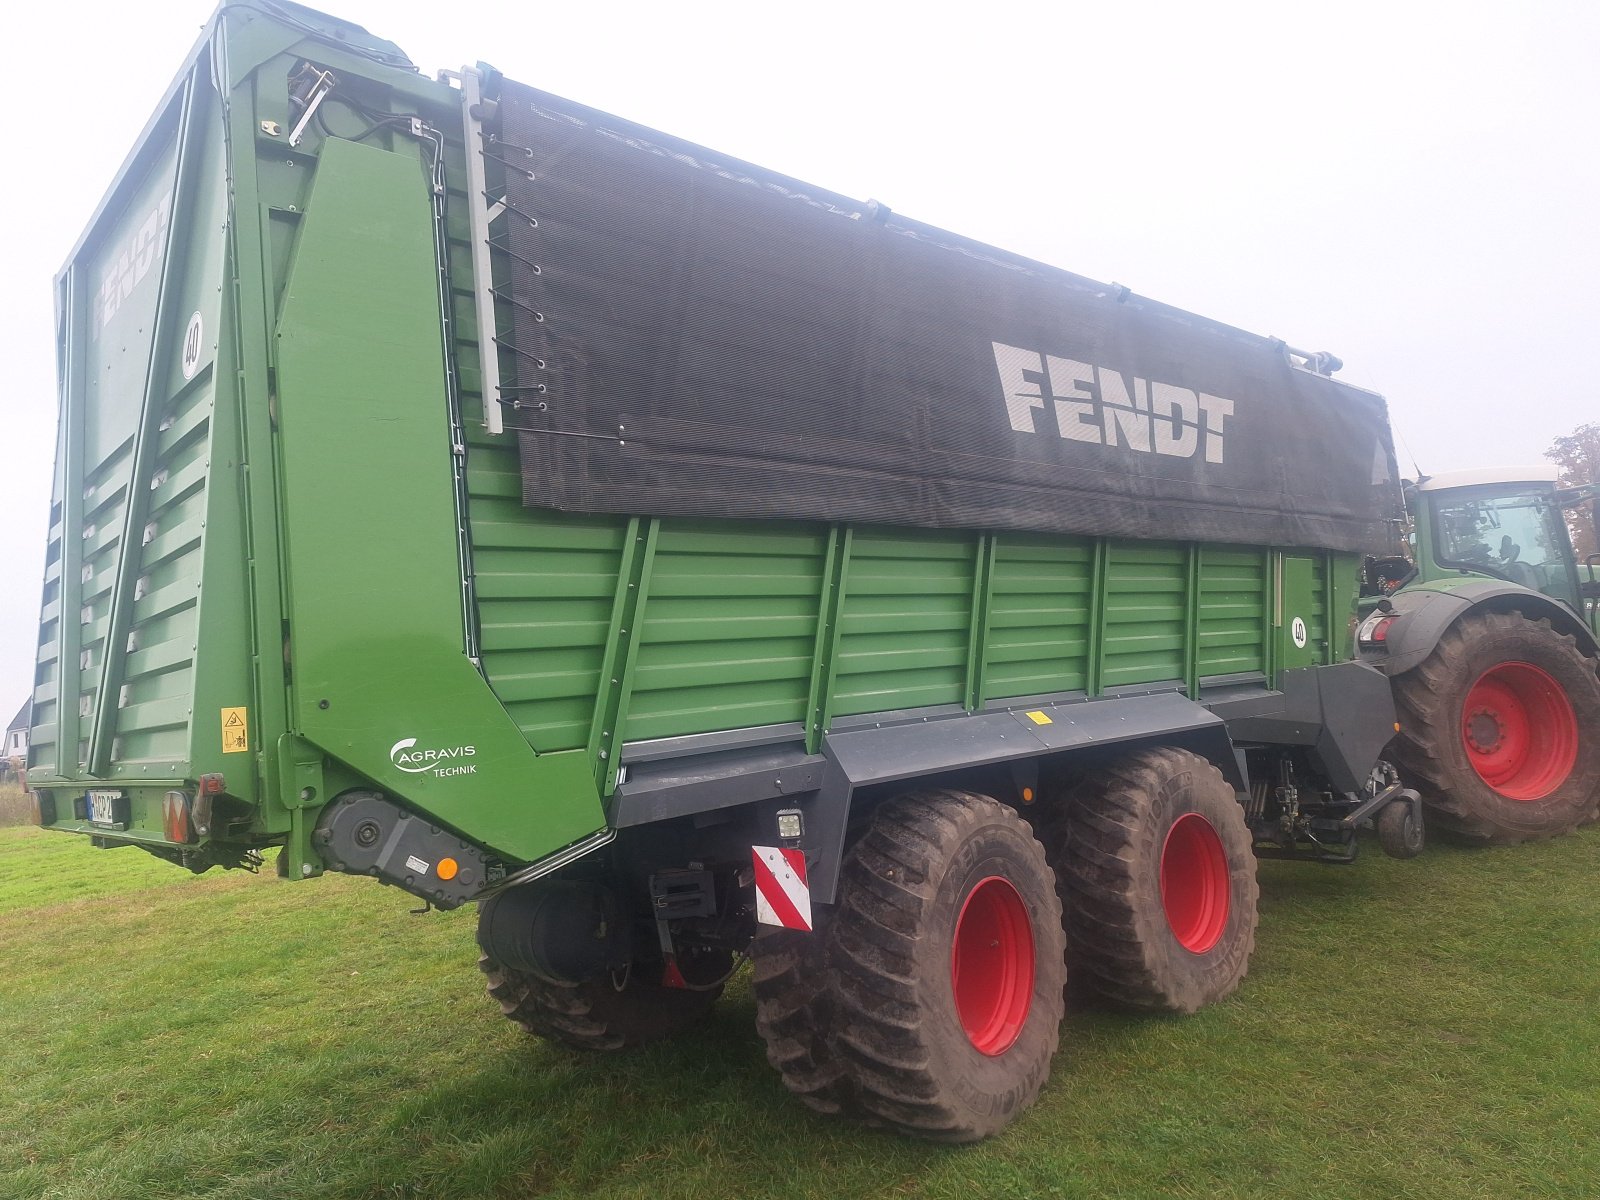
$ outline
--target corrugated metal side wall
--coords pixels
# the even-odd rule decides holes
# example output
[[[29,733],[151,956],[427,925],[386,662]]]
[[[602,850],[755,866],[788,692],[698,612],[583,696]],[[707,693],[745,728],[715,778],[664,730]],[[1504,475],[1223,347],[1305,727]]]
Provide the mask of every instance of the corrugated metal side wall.
[[[819,673],[827,680],[831,718],[964,703],[977,671],[983,701],[1091,690],[1226,677],[1266,675],[1271,575],[1267,552],[1252,548],[1097,542],[1093,539],[858,529],[840,566],[837,638],[819,637],[830,568],[828,530],[804,525],[664,519],[639,523],[651,532],[648,568],[638,571],[637,598],[623,575],[629,523],[624,519],[528,510],[520,505],[510,451],[484,446],[475,450],[472,511],[484,667],[496,691],[538,751],[569,749],[590,744],[599,700],[608,689],[622,689],[625,742],[775,725],[806,725],[808,690]],[[636,647],[603,677],[608,640],[631,620]],[[1319,586],[1312,635],[1327,629],[1325,589]],[[987,629],[972,629],[979,596],[986,600]],[[1098,637],[1092,626],[1096,611],[1105,614]]]

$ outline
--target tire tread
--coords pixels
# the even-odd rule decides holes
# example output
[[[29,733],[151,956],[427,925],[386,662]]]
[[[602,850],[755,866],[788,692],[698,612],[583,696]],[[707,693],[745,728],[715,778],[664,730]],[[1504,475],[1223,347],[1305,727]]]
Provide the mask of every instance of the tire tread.
[[[886,800],[847,855],[836,906],[827,929],[815,935],[763,930],[753,945],[758,1028],[786,1086],[813,1109],[846,1115],[936,1141],[967,1142],[994,1131],[974,1119],[937,1069],[923,1005],[930,982],[916,977],[917,940],[936,902],[942,868],[965,838],[985,824],[1001,823],[1024,835],[1041,877],[1049,878],[1045,854],[1027,823],[1011,809],[987,797],[952,789],[933,789]],[[1058,994],[1055,1010],[1041,1013],[1049,1028],[1048,1051],[1054,1053],[1061,1014]]]
[[[1151,906],[1160,907],[1160,894],[1150,895],[1149,881],[1141,877],[1141,862],[1150,861],[1155,830],[1149,816],[1152,799],[1165,780],[1186,771],[1200,775],[1204,786],[1225,791],[1233,805],[1231,790],[1213,763],[1189,752],[1167,746],[1140,750],[1110,763],[1093,776],[1079,779],[1060,794],[1045,825],[1065,920],[1069,971],[1078,986],[1122,1008],[1154,1012],[1190,1012],[1234,992],[1244,977],[1254,948],[1259,891],[1252,868],[1247,889],[1248,912],[1239,938],[1226,947],[1227,969],[1221,986],[1202,990],[1174,980],[1164,967],[1161,948],[1151,945],[1145,931]],[[1215,826],[1231,864],[1255,859],[1241,809],[1236,818]]]
[[[506,1017],[529,1034],[577,1049],[593,1051],[615,1051],[670,1037],[707,1017],[723,988],[696,991],[639,984],[633,979],[620,993],[605,979],[577,984],[556,983],[503,965],[481,953],[478,965],[486,977],[487,991]]]

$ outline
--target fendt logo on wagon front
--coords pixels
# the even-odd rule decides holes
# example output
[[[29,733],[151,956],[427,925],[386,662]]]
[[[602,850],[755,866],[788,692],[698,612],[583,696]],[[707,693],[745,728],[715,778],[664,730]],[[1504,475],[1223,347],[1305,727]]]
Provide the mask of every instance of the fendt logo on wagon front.
[[[462,745],[433,748],[417,748],[418,738],[411,737],[398,740],[389,751],[391,762],[400,770],[413,774],[430,774],[443,778],[476,773],[476,764],[464,761],[475,756],[475,745]]]
[[[1234,412],[1234,401],[1164,382],[1144,379],[1093,364],[994,342],[992,346],[1011,429],[1023,433],[1047,433],[1037,418],[1041,411],[1050,415],[1060,438],[1180,458],[1193,458],[1199,452],[1207,464],[1225,462],[1225,423]]]
[[[91,325],[92,335],[97,336],[148,274],[164,250],[170,211],[170,197],[162,196],[135,227],[107,257],[93,301],[94,319]]]

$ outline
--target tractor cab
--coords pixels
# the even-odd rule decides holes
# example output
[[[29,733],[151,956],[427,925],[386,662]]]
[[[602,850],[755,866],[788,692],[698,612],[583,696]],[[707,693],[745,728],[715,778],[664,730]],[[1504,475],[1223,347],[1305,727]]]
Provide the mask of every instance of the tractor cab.
[[[1469,574],[1502,580],[1543,593],[1582,617],[1591,629],[1600,634],[1600,555],[1591,554],[1580,565],[1574,552],[1565,517],[1567,511],[1585,504],[1600,508],[1600,484],[1561,489],[1553,466],[1460,471],[1426,478],[1407,489],[1414,529],[1416,577],[1423,581],[1453,579]]]

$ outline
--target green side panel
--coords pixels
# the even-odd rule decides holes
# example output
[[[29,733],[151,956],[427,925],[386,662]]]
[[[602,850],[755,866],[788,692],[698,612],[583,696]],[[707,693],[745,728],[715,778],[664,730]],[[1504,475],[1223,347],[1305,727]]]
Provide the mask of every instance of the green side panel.
[[[166,772],[169,778],[222,770],[220,706],[249,704],[248,656],[239,640],[246,620],[237,493],[226,486],[238,459],[232,412],[218,413],[218,396],[227,386],[219,378],[217,349],[225,333],[220,303],[225,272],[225,176],[220,111],[211,102],[194,114],[198,129],[186,171],[195,171],[197,185],[180,263],[175,262],[165,317],[176,352],[165,356],[153,395],[161,398],[142,520],[129,538],[139,545],[116,725],[111,751],[114,776]],[[250,782],[247,754],[233,758],[236,795],[249,796]],[[180,343],[190,329],[197,339],[195,362],[186,365]],[[196,674],[197,650],[203,644],[217,648]]]
[[[131,483],[132,431],[124,440],[83,472],[85,507],[82,525],[74,532],[81,540],[82,568],[76,598],[68,587],[64,602],[73,608],[61,616],[78,624],[79,662],[63,664],[64,686],[61,700],[77,710],[80,738],[75,746],[67,746],[69,764],[84,764],[88,756],[88,732],[98,714],[100,676],[108,655],[107,639],[113,602],[113,587],[120,565]],[[88,401],[85,428],[103,431],[109,422],[95,419],[108,407],[103,396]],[[137,414],[139,401],[136,395],[129,406]]]
[[[514,460],[509,471],[488,471],[478,464],[494,464],[492,451],[474,449],[469,477],[482,663],[492,687],[531,745],[541,752],[580,749],[586,744],[595,705],[627,522],[624,518],[565,514],[523,508]]]
[[[1266,672],[1265,626],[1268,595],[1266,564],[1260,550],[1205,546],[1203,552],[1198,620],[1198,668],[1200,677]]]
[[[1327,593],[1328,581],[1325,555],[1313,555],[1311,575],[1313,591],[1309,619],[1311,647],[1318,662],[1327,662],[1330,643],[1330,612]]]
[[[1326,614],[1322,576],[1321,555],[1285,552],[1281,556],[1281,593],[1279,607],[1280,622],[1276,632],[1278,641],[1276,659],[1280,670],[1306,667],[1323,661],[1326,624]],[[1306,643],[1298,646],[1295,635],[1296,619],[1305,623]]]
[[[293,720],[304,738],[409,803],[510,857],[535,859],[604,826],[598,794],[582,754],[537,756],[466,653],[431,207],[422,164],[414,149],[397,154],[348,141],[324,144],[285,291],[279,326],[278,370],[284,539],[287,547]],[[448,768],[408,771],[393,757],[399,750],[452,752]]]
[[[847,588],[840,617],[840,642],[836,658],[832,712],[836,716],[957,703],[963,700],[970,640],[977,534],[873,529],[854,533]]]
[[[1325,564],[1328,574],[1324,582],[1324,590],[1328,603],[1328,643],[1325,661],[1331,663],[1341,661],[1355,654],[1354,638],[1358,619],[1361,561],[1358,555],[1331,553],[1325,556]]]
[[[30,764],[47,763],[53,768],[56,758],[57,703],[61,692],[60,681],[62,573],[59,499],[52,502],[43,586],[32,704],[29,756]]]
[[[177,780],[228,768],[235,796],[255,798],[250,756],[222,756],[220,706],[250,704],[249,652],[238,640],[247,610],[237,489],[215,486],[238,466],[239,449],[230,378],[217,349],[231,337],[232,311],[225,308],[227,200],[221,108],[204,74],[176,93],[147,153],[148,165],[133,176],[66,272],[67,288],[83,294],[63,311],[64,375],[78,378],[68,398],[78,436],[58,454],[55,510],[41,634],[32,757],[39,782],[53,776],[57,723],[62,703],[75,715],[75,737],[67,755],[67,775],[122,781]],[[72,620],[70,662],[62,662],[62,620]],[[101,726],[97,770],[88,763],[92,733]],[[75,479],[75,506],[60,504],[68,479]],[[201,663],[197,648],[204,643],[215,648]]]
[[[1090,539],[1005,534],[998,537],[991,587],[984,700],[990,700],[1088,688],[1089,628],[1091,619],[1094,545]]]
[[[58,445],[43,591],[28,754],[29,769],[35,779],[44,774],[57,775],[57,738],[64,721],[70,717],[68,736],[71,742],[61,774],[74,776],[82,759],[75,729],[79,707],[80,678],[76,669],[67,672],[62,665],[63,654],[75,665],[81,661],[76,636],[82,628],[78,620],[80,597],[74,571],[64,561],[73,548],[63,536],[64,525],[71,523],[63,511],[62,495],[65,463]],[[70,623],[63,614],[70,609],[72,616]]]
[[[75,493],[66,504],[57,496],[64,525],[53,537],[73,540],[75,554],[51,554],[52,566],[66,567],[44,605],[41,653],[48,681],[37,695],[29,757],[36,771],[56,765],[55,729],[62,714],[75,734],[63,749],[62,775],[79,776],[88,757],[89,733],[99,713],[101,676],[108,656],[107,639],[129,515],[135,436],[145,415],[144,399],[154,345],[161,276],[167,262],[176,185],[181,101],[175,99],[157,124],[156,142],[136,181],[129,181],[119,212],[107,215],[70,270],[78,301],[64,317],[63,346],[75,384],[62,406],[73,406],[78,436],[58,449],[57,484]],[[74,624],[73,637],[62,640],[66,622]],[[61,649],[74,650],[67,661],[58,659]]]
[[[1281,627],[1278,631],[1279,667],[1289,667],[1336,662],[1351,654],[1352,625],[1359,586],[1359,557],[1354,555],[1295,551],[1282,553],[1283,594],[1280,609]],[[1293,620],[1297,615],[1306,622],[1307,644],[1302,648],[1294,645]]]
[[[1186,608],[1187,547],[1177,544],[1111,542],[1108,551],[1102,684],[1108,688],[1133,684],[1182,680],[1184,676],[1184,643]]]
[[[806,715],[828,534],[824,527],[671,520],[662,522],[643,608],[624,738],[635,740],[802,721]]]

